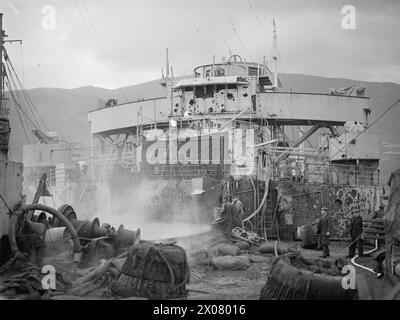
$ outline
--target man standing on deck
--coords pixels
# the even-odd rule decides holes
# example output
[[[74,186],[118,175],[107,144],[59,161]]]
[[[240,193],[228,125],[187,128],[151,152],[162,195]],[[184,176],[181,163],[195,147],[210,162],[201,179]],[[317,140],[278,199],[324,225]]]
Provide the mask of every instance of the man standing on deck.
[[[330,256],[329,248],[329,244],[331,229],[331,218],[328,213],[328,209],[326,207],[322,207],[324,208],[321,208],[321,217],[318,224],[318,229],[317,233],[318,233],[320,237],[321,245],[323,252],[322,258],[325,258]]]
[[[232,202],[233,208],[233,224],[232,228],[239,227],[243,226],[242,225],[242,221],[244,217],[244,211],[242,202],[240,201],[238,197],[234,197],[236,198],[233,198],[233,204]]]
[[[232,216],[233,212],[233,208],[232,204],[229,200],[229,197],[230,196],[226,195],[223,197],[223,201],[220,213],[221,220],[222,218],[221,227],[222,231],[227,238],[230,239],[233,222],[233,218]]]
[[[351,242],[349,248],[349,253],[347,257],[348,258],[353,258],[355,254],[356,248],[357,247],[359,257],[363,257],[363,242],[362,238],[363,228],[362,222],[363,224],[362,218],[360,214],[360,209],[357,208],[353,210],[353,215],[351,219],[350,228],[349,232],[350,230]]]

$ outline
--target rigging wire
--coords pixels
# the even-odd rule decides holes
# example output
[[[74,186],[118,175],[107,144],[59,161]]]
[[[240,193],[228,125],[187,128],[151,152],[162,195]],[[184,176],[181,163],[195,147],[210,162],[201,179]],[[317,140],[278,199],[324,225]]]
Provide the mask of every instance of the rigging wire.
[[[17,109],[16,107],[17,114],[22,127],[24,132],[25,137],[29,145],[31,142],[29,138],[28,132],[26,128],[22,117],[21,112],[18,107]]]
[[[25,75],[24,68],[23,47],[22,40],[20,43],[20,48],[21,64],[22,79],[22,83],[25,84]]]
[[[15,96],[14,93],[18,94],[16,90],[12,87],[12,83],[6,71],[5,76],[6,80],[7,78],[6,84],[10,94],[15,104],[23,114],[25,116],[25,120],[30,122],[34,128],[38,129],[37,126],[37,125],[27,113],[27,112],[21,105],[18,100]],[[23,121],[22,124],[24,127]]]
[[[23,108],[19,103],[17,97],[16,99],[13,93],[12,94],[13,90],[9,85],[9,82],[6,82],[6,84],[9,90],[11,96],[15,104],[24,115],[26,120],[27,120],[35,127],[36,125],[29,116],[30,115],[27,115],[25,110]]]
[[[235,34],[242,46],[242,47],[251,60],[251,61],[255,61],[254,60],[244,44],[239,35],[232,21],[230,21],[232,27]]]
[[[229,52],[230,56],[232,56],[232,52],[229,46],[228,45],[228,44],[225,38],[222,38]]]
[[[120,91],[124,97],[126,101],[129,101],[125,92],[122,87],[120,87],[116,78],[112,70],[111,65],[104,50],[92,19],[88,9],[84,1],[79,2],[79,0],[75,0],[75,3],[78,9],[87,30],[94,46],[106,70],[110,75],[115,84]],[[86,17],[83,11],[83,9],[86,13]]]
[[[27,103],[27,105],[32,115],[36,122],[38,127],[37,129],[41,131],[44,131],[40,128],[44,127],[43,128],[48,131],[46,124],[40,114],[37,108],[28,94],[18,76],[17,72],[16,72],[11,60],[7,54],[5,56],[5,60],[7,64],[9,69],[12,68],[9,71],[11,78],[16,77],[14,78],[18,81],[15,85],[16,90],[20,90]],[[39,124],[39,120],[40,121],[42,125]]]
[[[378,118],[362,131],[347,143],[344,147],[340,149],[333,155],[329,158],[329,161],[333,158],[339,153],[344,151],[344,150],[348,148],[349,145],[357,139],[370,128],[377,122],[387,113],[395,107],[400,101],[400,99],[398,99],[398,100],[385,110]]]
[[[26,119],[30,120],[32,124],[35,129],[39,129],[39,125],[36,118],[33,116],[29,115],[29,110],[32,114],[32,109],[24,107],[23,103],[23,98],[22,100],[20,91],[17,86],[14,79],[12,78],[11,77],[11,83],[9,78],[8,80],[10,85],[10,91],[12,90],[16,96],[16,99],[14,96],[13,99],[21,102],[22,103],[18,103],[22,112],[24,113],[25,119]]]
[[[260,24],[261,26],[265,28],[265,29],[269,36],[269,30],[265,24],[264,24],[262,19],[258,16],[255,10],[251,4],[249,0],[247,2],[249,7],[254,15],[256,19]],[[282,71],[282,75],[285,74],[284,69],[283,62],[279,49],[278,43],[276,43],[277,55],[279,65],[280,64]],[[286,80],[286,76],[282,76],[282,78],[284,82],[287,89],[289,88],[289,87]],[[272,49],[272,57],[273,55],[273,47]]]

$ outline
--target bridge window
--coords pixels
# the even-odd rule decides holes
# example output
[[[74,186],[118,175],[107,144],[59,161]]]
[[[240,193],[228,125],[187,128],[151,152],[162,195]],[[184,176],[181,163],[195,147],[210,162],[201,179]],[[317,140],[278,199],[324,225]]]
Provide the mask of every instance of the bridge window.
[[[195,89],[195,97],[198,98],[204,98],[205,94],[204,86],[196,86]]]
[[[248,75],[251,76],[257,76],[258,74],[258,68],[256,67],[249,67],[248,70]]]
[[[215,97],[214,96],[214,85],[207,85],[206,87],[206,91],[205,98]]]
[[[227,86],[223,85],[217,85],[216,87],[216,91],[222,94],[223,94],[223,91],[221,90],[225,90],[225,87]]]

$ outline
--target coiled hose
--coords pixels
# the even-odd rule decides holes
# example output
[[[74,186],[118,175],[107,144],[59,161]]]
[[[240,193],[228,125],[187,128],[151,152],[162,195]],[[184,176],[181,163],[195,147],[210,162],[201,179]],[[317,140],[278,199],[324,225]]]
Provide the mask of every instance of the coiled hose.
[[[55,209],[41,204],[30,204],[21,207],[14,213],[11,216],[8,232],[9,234],[9,242],[11,251],[13,255],[20,255],[21,253],[17,245],[16,239],[17,225],[19,219],[23,219],[24,215],[29,211],[33,211],[38,210],[46,212],[52,215],[63,222],[66,227],[69,231],[71,235],[73,242],[74,250],[74,262],[80,262],[82,250],[81,247],[78,234],[73,226],[68,220],[68,219]]]

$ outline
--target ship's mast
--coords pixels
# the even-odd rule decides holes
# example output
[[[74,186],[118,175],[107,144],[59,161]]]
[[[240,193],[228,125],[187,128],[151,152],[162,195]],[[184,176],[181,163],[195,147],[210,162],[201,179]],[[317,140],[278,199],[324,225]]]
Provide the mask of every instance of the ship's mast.
[[[7,160],[8,158],[8,149],[10,128],[4,101],[4,72],[3,61],[4,41],[5,36],[6,38],[5,31],[3,30],[2,19],[4,14],[0,13],[0,161]]]
[[[6,38],[5,32],[3,29],[3,13],[0,13],[0,117],[5,118],[7,117],[6,111],[4,107],[4,83],[3,64],[3,60],[4,40],[5,36]]]
[[[3,28],[3,13],[0,13],[0,160],[8,160],[8,148],[10,133],[10,126],[8,116],[8,110],[6,106],[6,100],[5,95],[4,84],[5,70],[3,60],[3,56],[5,56],[5,51],[4,44],[7,43],[19,42],[22,43],[22,40],[4,40],[7,36]]]
[[[274,67],[274,73],[273,86],[276,91],[278,87],[278,72],[277,59],[278,53],[277,46],[277,41],[276,26],[274,18],[272,21],[273,29],[273,58],[274,64],[273,69]]]

